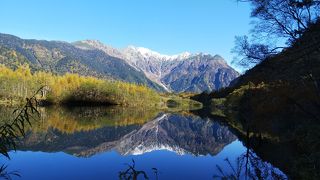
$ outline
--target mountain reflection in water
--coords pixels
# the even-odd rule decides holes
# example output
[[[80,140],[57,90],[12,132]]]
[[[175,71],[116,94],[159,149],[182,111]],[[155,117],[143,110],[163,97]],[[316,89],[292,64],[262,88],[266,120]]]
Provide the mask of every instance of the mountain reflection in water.
[[[210,120],[205,120],[193,115],[183,115],[167,113],[152,114],[148,111],[134,111],[114,109],[78,108],[70,111],[60,109],[46,113],[43,121],[33,127],[21,141],[18,146],[18,150],[26,150],[48,152],[58,152],[62,151],[73,155],[86,157],[94,155],[98,153],[114,150],[123,155],[135,155],[158,150],[168,150],[179,154],[208,155],[214,155],[218,153],[228,144],[237,139],[228,129],[228,128]],[[122,112],[121,119],[114,118],[114,114]],[[75,119],[80,116],[82,119]]]
[[[12,160],[6,162],[11,169],[21,172],[21,179],[117,179],[120,172],[127,167],[125,163],[130,163],[133,158],[136,162],[135,167],[141,169],[152,179],[151,175],[156,173],[158,179],[210,179],[219,172],[215,167],[222,167],[223,171],[230,172],[232,168],[224,162],[226,158],[236,164],[237,158],[246,152],[246,148],[237,139],[227,126],[208,118],[201,118],[189,113],[166,113],[153,110],[132,109],[116,107],[112,108],[98,107],[82,107],[69,109],[55,107],[41,109],[41,119],[33,122],[31,128],[27,129],[26,134],[17,144],[17,153],[10,153]],[[2,117],[6,117],[10,109],[1,109]],[[59,176],[55,171],[63,171]],[[30,165],[30,159],[34,162]],[[55,167],[53,172],[52,166]],[[128,167],[133,167],[129,164]]]

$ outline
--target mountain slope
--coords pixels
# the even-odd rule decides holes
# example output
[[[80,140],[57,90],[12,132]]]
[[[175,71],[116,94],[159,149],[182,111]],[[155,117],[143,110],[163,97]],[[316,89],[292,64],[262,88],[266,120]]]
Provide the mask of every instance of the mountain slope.
[[[122,50],[118,50],[109,46],[107,46],[100,42],[90,40],[86,40],[73,43],[79,48],[92,49],[98,49],[103,51],[111,56],[122,58],[133,67],[143,72],[150,79],[163,87],[169,91],[180,92],[186,92],[184,91],[195,92],[210,91],[222,88],[228,86],[231,81],[237,77],[238,77],[239,73],[235,71],[232,67],[228,66],[225,60],[220,55],[213,56],[201,53],[197,54],[193,54],[186,52],[172,56],[164,55],[146,48],[130,46]]]
[[[171,56],[161,54],[146,48],[130,46],[121,50],[112,47],[95,40],[87,40],[70,43],[58,41],[30,40],[21,39],[15,36],[0,33],[0,63],[13,67],[20,63],[29,63],[32,69],[44,70],[59,74],[70,72],[102,78],[114,79],[133,83],[144,84],[159,91],[188,92],[195,92],[210,91],[222,88],[228,86],[230,82],[239,75],[234,69],[227,65],[224,59],[218,55],[214,56],[200,53],[198,54],[191,54],[187,52]]]
[[[26,40],[10,35],[4,34],[0,34],[0,49],[3,53],[0,52],[0,54],[7,54],[3,51],[11,51],[22,59],[21,61],[28,62],[35,69],[50,71],[54,73],[63,74],[69,72],[77,73],[81,75],[89,75],[104,78],[120,80],[133,83],[144,84],[157,90],[164,90],[160,86],[150,80],[141,72],[129,65],[122,59],[108,55],[103,51],[95,49],[81,49],[67,42],[51,41]],[[0,58],[0,62],[10,66],[13,62],[8,61],[8,58]]]
[[[218,55],[212,56],[210,55],[198,54],[178,63],[169,73],[161,78],[162,82],[167,85],[173,90],[177,92],[182,92],[187,91],[196,92],[209,91],[216,90],[229,85],[229,83],[239,75],[235,70],[228,66],[224,59]]]

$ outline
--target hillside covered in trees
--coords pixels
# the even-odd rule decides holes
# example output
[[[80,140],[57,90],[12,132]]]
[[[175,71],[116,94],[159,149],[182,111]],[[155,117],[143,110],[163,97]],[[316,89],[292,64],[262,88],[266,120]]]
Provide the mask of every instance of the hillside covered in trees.
[[[0,69],[0,98],[3,103],[9,103],[13,104],[23,102],[25,98],[31,97],[37,90],[43,87],[38,99],[46,103],[53,104],[83,103],[86,104],[102,104],[131,106],[144,105],[153,105],[155,106],[160,103],[160,95],[156,92],[148,87],[117,81],[111,81],[103,80],[88,76],[86,77],[68,73],[62,76],[56,75],[49,73],[39,71],[31,74],[31,70],[28,65],[20,66],[15,70],[8,68],[1,64]]]
[[[69,43],[60,41],[50,41],[28,40],[22,39],[15,36],[0,33],[0,63],[10,67],[15,67],[20,64],[27,63],[33,71],[43,71],[61,75],[68,73],[76,73],[83,76],[93,76],[99,78],[110,79],[145,85],[159,91],[163,91],[164,89],[146,77],[143,72],[137,70],[129,65],[123,60],[119,58],[110,56],[99,50],[86,50],[78,48]]]
[[[320,145],[318,140],[320,139],[320,90],[319,86],[320,80],[320,21],[318,21],[306,30],[303,35],[299,38],[289,47],[285,49],[280,53],[269,57],[232,82],[231,86],[227,88],[207,94],[205,93],[195,96],[194,99],[201,101],[208,107],[212,115],[222,117],[246,142],[249,137],[256,142],[263,142],[264,146],[259,146],[254,143],[247,145],[256,151],[259,156],[268,160],[283,170],[294,179],[316,179],[320,177],[319,171],[320,167]],[[285,152],[286,156],[281,155]]]
[[[41,105],[55,105],[78,106],[105,105],[117,105],[125,107],[143,107],[161,109],[165,109],[170,108],[170,111],[179,111],[183,109],[187,110],[195,108],[201,108],[201,103],[191,100],[189,95],[162,94],[144,85],[140,85],[119,81],[100,79],[90,76],[81,76],[77,74],[68,73],[62,76],[40,71],[32,72],[28,65],[20,65],[14,70],[0,64],[0,104],[9,105],[17,105],[24,103],[25,99],[33,96],[39,89],[41,90],[36,97]]]

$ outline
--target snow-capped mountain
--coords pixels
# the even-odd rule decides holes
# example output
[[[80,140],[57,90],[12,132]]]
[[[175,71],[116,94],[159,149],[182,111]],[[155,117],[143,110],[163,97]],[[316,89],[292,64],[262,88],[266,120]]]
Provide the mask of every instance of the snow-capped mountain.
[[[164,55],[159,53],[155,51],[153,51],[147,48],[142,47],[128,46],[127,48],[123,50],[123,52],[126,57],[127,58],[133,61],[136,60],[140,60],[138,59],[137,59],[133,56],[138,56],[139,58],[148,59],[153,59],[157,61],[166,61],[181,60],[189,58],[192,54],[188,52],[184,52],[180,54],[172,55]]]
[[[33,69],[41,71],[51,72],[55,74],[76,73],[83,76],[90,76],[133,83],[139,84],[143,84],[158,91],[164,91],[164,88],[152,81],[140,70],[128,64],[122,57],[122,53],[119,54],[117,50],[111,47],[106,46],[98,41],[84,41],[73,44],[61,41],[52,41],[29,39],[23,39],[13,35],[0,33],[0,63],[13,68],[18,64],[28,64]],[[18,55],[14,58],[11,57],[11,53]],[[97,49],[99,48],[103,48],[103,50]]]
[[[76,47],[84,49],[97,49],[102,51],[111,56],[123,59],[130,65],[136,69],[141,71],[151,80],[164,87],[167,91],[182,92],[186,91],[193,92],[211,91],[217,89],[228,86],[230,82],[240,74],[227,64],[227,63],[221,56],[217,55],[213,56],[209,54],[200,53],[192,54],[188,52],[184,52],[180,54],[172,55],[165,55],[151,50],[147,48],[141,47],[129,46],[123,49],[117,49],[94,40],[86,40],[84,41],[80,41],[73,43]]]

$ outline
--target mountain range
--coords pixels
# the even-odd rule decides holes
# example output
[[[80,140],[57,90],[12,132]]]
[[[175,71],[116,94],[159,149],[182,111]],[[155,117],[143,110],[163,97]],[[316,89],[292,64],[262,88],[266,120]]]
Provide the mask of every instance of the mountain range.
[[[111,79],[140,84],[144,84],[158,91],[181,92],[195,92],[210,91],[222,88],[228,86],[232,80],[239,76],[239,73],[229,66],[221,56],[201,53],[193,54],[186,52],[174,56],[164,55],[146,48],[140,47],[129,46],[123,49],[117,49],[102,43],[96,40],[84,40],[71,43],[59,41],[31,40],[22,39],[16,36],[0,33],[0,63],[12,67],[22,63],[28,63],[33,69],[49,71],[58,74],[63,74],[68,72],[77,73],[81,75],[88,75],[103,78]]]

